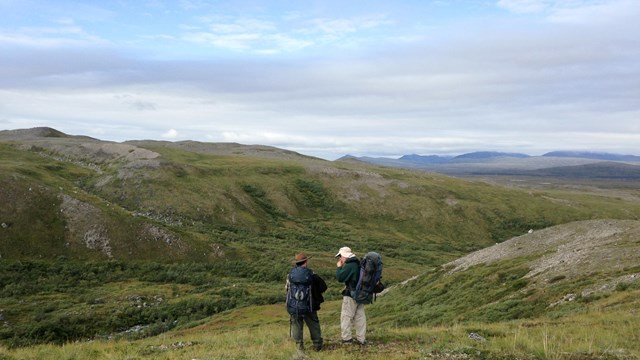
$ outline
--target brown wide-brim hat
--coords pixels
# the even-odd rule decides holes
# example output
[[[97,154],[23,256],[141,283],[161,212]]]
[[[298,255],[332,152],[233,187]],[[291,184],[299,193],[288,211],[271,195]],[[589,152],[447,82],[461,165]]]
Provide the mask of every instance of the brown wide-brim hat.
[[[292,262],[298,264],[298,263],[302,263],[306,261],[312,257],[306,255],[304,252],[299,252],[301,253],[296,254]]]

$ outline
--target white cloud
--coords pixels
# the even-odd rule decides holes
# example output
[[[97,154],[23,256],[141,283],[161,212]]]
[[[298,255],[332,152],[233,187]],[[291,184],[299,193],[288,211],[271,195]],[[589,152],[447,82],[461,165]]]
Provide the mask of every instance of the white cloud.
[[[73,25],[65,25],[56,27],[27,27],[21,28],[16,31],[0,31],[0,45],[4,44],[17,45],[29,47],[44,48],[67,47],[71,46],[75,47],[86,46],[97,47],[109,44],[109,41],[88,33],[83,28]]]
[[[555,0],[499,0],[497,3],[498,6],[512,12],[524,14],[525,13],[534,13],[541,12],[547,9]]]
[[[238,50],[251,49],[253,44],[258,42],[263,37],[259,34],[255,33],[221,34],[219,34],[204,32],[197,32],[195,33],[190,33],[185,35],[184,39],[188,41],[204,44],[227,49]]]
[[[289,12],[283,24],[273,16],[205,18],[199,23],[158,30],[179,49],[196,49],[205,53],[204,60],[149,60],[124,50],[93,46],[88,32],[72,21],[63,22],[63,26],[7,29],[0,36],[5,41],[0,58],[0,126],[51,126],[73,134],[97,134],[106,140],[161,138],[237,142],[276,146],[333,159],[345,154],[394,156],[409,153],[454,153],[488,149],[529,152],[588,146],[638,153],[639,121],[640,40],[637,22],[627,20],[639,14],[636,0],[596,1],[502,1],[500,6],[532,16],[501,13],[490,22],[465,19],[406,30],[400,18],[389,15],[355,15],[347,13],[331,17],[326,14]],[[408,43],[390,43],[384,29],[412,38]],[[7,46],[7,35],[20,44],[34,43],[31,48]],[[185,8],[205,5],[194,0],[181,3]],[[360,52],[345,47],[356,43]],[[50,41],[50,47],[34,45]],[[149,42],[156,38],[146,33]]]
[[[179,3],[181,7],[188,10],[192,10],[201,8],[206,5],[206,2],[202,0],[180,0]]]
[[[557,23],[580,24],[592,25],[595,24],[615,24],[615,26],[627,26],[631,25],[638,29],[638,17],[640,17],[640,2],[635,0],[611,0],[606,2],[585,3],[580,6],[557,6],[549,16],[549,20]]]
[[[311,19],[309,22],[310,26],[305,30],[308,32],[314,32],[339,35],[343,35],[369,29],[376,28],[381,26],[390,25],[392,22],[381,15],[374,15],[370,16],[366,16],[350,18],[321,18]]]
[[[293,16],[286,16],[280,19],[279,22],[254,18],[245,18],[229,19],[217,17],[200,16],[200,21],[205,23],[204,29],[182,26],[186,31],[182,37],[185,41],[208,45],[224,49],[239,50],[265,54],[273,54],[296,51],[317,45],[344,42],[345,38],[352,36],[356,36],[360,33],[391,24],[390,20],[380,15],[363,16],[351,18],[304,18],[299,15]]]
[[[551,22],[573,24],[584,24],[591,25],[601,23],[618,23],[622,21],[628,21],[637,23],[636,19],[640,16],[640,2],[636,0],[500,0],[495,4],[500,7],[514,13],[521,14],[544,13],[547,19]]]
[[[171,129],[161,135],[162,138],[173,139],[177,138],[178,134],[178,133],[175,129]]]
[[[271,32],[276,30],[277,28],[273,22],[257,19],[245,18],[239,18],[230,23],[224,23],[214,22],[207,26],[212,33],[222,34],[245,33],[250,32]]]

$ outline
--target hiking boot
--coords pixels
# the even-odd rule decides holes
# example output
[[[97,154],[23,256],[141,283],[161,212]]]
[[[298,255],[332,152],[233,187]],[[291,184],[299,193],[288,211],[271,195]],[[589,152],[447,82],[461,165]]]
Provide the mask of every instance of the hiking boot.
[[[353,339],[349,339],[347,340],[342,340],[342,344],[345,345],[351,344],[353,343]]]
[[[356,343],[363,346],[368,344],[369,343],[365,340],[361,341],[360,340],[356,340]]]

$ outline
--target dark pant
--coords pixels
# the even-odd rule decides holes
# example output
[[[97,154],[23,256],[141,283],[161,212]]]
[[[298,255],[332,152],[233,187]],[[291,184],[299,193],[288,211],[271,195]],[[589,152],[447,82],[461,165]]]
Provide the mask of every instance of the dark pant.
[[[316,350],[320,350],[323,345],[323,340],[321,336],[321,329],[317,311],[312,312],[304,315],[291,315],[291,335],[300,349],[304,349],[303,332],[303,321],[307,324],[314,347]]]

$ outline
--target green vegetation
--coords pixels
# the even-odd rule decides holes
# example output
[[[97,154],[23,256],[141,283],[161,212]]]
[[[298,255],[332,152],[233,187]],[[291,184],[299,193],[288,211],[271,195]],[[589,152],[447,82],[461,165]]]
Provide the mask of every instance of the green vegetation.
[[[524,277],[530,270],[527,258],[518,259],[477,266],[468,270],[447,275],[446,269],[428,274],[395,289],[384,297],[377,306],[370,311],[375,324],[391,324],[395,326],[444,325],[454,323],[475,322],[488,323],[501,322],[519,319],[536,319],[546,317],[557,319],[572,314],[582,314],[590,311],[589,303],[611,296],[614,292],[598,293],[594,292],[589,295],[579,295],[600,281],[638,273],[637,269],[627,268],[620,270],[611,269],[607,274],[584,274],[569,280],[562,277],[557,277],[547,281],[546,285],[534,284],[538,279]],[[638,281],[619,283],[614,289],[618,291],[634,290],[638,285]],[[577,294],[568,302],[558,302],[571,292]],[[552,306],[555,302],[560,305]]]
[[[636,290],[616,293],[606,298],[592,302],[585,313],[570,315],[560,321],[546,318],[495,322],[455,322],[439,326],[419,326],[399,327],[374,323],[368,326],[369,346],[341,345],[338,317],[340,310],[340,301],[327,302],[319,312],[326,346],[322,352],[307,351],[303,354],[297,352],[295,345],[288,337],[288,320],[282,304],[251,307],[222,312],[192,328],[171,331],[159,336],[135,340],[116,339],[79,342],[63,346],[43,345],[22,349],[0,349],[0,359],[114,359],[277,359],[384,359],[388,360],[438,358],[447,359],[640,359],[640,317],[637,311],[640,295]],[[382,299],[369,307],[368,320],[375,320],[375,316],[370,314],[387,299]],[[486,341],[470,339],[469,333],[479,334]]]
[[[248,280],[238,281],[240,275],[250,275],[246,266],[239,264],[234,268],[223,268],[220,264],[194,263],[161,264],[114,261],[104,262],[83,262],[61,260],[53,262],[34,261],[0,262],[0,308],[5,325],[0,331],[0,340],[10,347],[30,345],[43,342],[62,343],[89,338],[113,336],[136,326],[143,326],[145,337],[239,306],[276,303],[282,301],[282,294],[276,290],[282,283],[265,283],[262,288],[258,288]]]
[[[209,154],[156,144],[147,148],[161,155],[151,163],[130,162],[122,157],[79,155],[44,144],[27,148],[0,142],[0,249],[0,314],[4,325],[0,330],[0,343],[12,349],[5,351],[7,357],[28,358],[17,347],[100,339],[95,345],[31,348],[34,354],[52,353],[64,358],[104,357],[110,351],[116,358],[174,357],[155,345],[161,338],[134,341],[132,350],[127,349],[132,339],[185,332],[195,326],[228,319],[231,323],[260,306],[282,302],[282,282],[295,252],[302,250],[313,256],[312,267],[332,284],[336,249],[347,244],[358,254],[373,250],[383,253],[385,264],[385,284],[393,286],[417,274],[426,274],[384,296],[370,309],[373,339],[380,341],[379,356],[397,356],[407,347],[408,358],[433,355],[432,351],[465,351],[460,344],[441,337],[443,332],[461,332],[450,324],[475,324],[485,330],[489,323],[506,324],[549,316],[549,320],[579,316],[610,298],[591,294],[549,312],[548,305],[574,288],[587,287],[589,278],[570,279],[555,276],[546,292],[528,290],[532,284],[522,276],[528,270],[524,259],[479,266],[468,272],[445,276],[438,266],[463,255],[527,232],[576,220],[607,218],[638,219],[640,203],[621,197],[578,192],[509,189],[427,173],[307,159],[283,160]],[[239,328],[231,333],[247,342],[254,335],[251,327],[260,326],[256,344],[245,350],[221,329],[212,329],[215,339],[197,333],[188,349],[176,348],[175,358],[202,358],[209,351],[225,358],[254,358],[265,351],[273,359],[286,344],[286,337],[271,334],[281,327],[281,312]],[[637,284],[616,285],[617,297],[635,292]],[[329,301],[339,298],[339,286],[334,283],[326,297]],[[532,346],[526,345],[512,354],[530,353]],[[477,348],[481,354],[495,354],[493,349]],[[336,305],[330,302],[332,321],[336,318]],[[227,345],[230,352],[214,352]],[[632,274],[632,269],[615,275]]]
[[[464,321],[483,321],[492,322],[539,316],[544,312],[546,305],[540,298],[535,297],[531,299],[522,295],[512,297],[527,285],[527,280],[522,277],[530,270],[518,262],[503,262],[485,266],[479,266],[473,271],[458,272],[446,277],[440,272],[425,276],[410,282],[388,295],[389,299],[375,308],[374,317],[382,322],[392,322],[402,326],[423,325],[421,324],[438,325]]]

